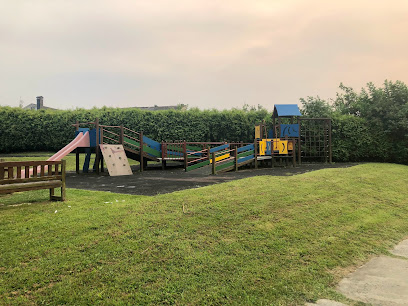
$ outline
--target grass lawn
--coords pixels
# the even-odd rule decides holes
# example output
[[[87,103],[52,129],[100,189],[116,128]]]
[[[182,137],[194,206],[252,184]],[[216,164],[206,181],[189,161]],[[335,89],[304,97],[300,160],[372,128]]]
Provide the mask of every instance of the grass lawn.
[[[68,189],[66,202],[48,202],[48,191],[34,191],[0,197],[0,303],[9,304],[43,303],[50,304],[240,304],[297,305],[323,298],[348,301],[334,290],[337,283],[350,269],[378,254],[385,254],[390,247],[408,235],[408,167],[394,164],[366,164],[349,168],[327,169],[289,177],[256,177],[200,188],[151,197],[124,195]]]
[[[26,152],[28,153],[23,153],[4,155],[0,159],[3,161],[35,161],[46,160],[56,153],[49,152]],[[76,171],[76,157],[75,153],[71,153],[64,157],[66,161],[66,171]],[[80,156],[80,169],[82,172],[82,168],[85,158],[85,154],[81,153]],[[90,171],[92,171],[93,164],[94,162],[95,154],[92,154],[90,162]],[[128,159],[130,165],[139,165],[139,162],[131,159]]]

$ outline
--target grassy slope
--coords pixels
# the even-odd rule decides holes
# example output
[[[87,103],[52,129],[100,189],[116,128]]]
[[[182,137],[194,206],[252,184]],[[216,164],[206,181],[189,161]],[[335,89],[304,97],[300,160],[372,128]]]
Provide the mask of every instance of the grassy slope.
[[[207,187],[151,197],[121,195],[68,189],[68,201],[64,203],[48,203],[46,191],[30,192],[0,198],[0,245],[0,301],[7,302],[64,303],[77,304],[102,302],[208,304],[299,304],[322,297],[344,300],[332,289],[349,267],[361,263],[375,254],[386,253],[390,246],[408,235],[408,166],[386,164],[367,164],[345,169],[330,169],[289,177],[255,177]],[[11,206],[31,201],[31,205]]]

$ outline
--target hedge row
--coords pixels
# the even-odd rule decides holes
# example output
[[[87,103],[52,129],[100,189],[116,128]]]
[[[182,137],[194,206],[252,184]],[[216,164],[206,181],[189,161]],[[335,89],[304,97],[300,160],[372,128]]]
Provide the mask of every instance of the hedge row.
[[[222,111],[209,110],[205,111],[194,109],[183,111],[174,110],[149,112],[137,109],[125,109],[107,108],[87,110],[59,111],[50,111],[44,110],[36,111],[5,107],[0,107],[0,152],[6,153],[28,151],[57,151],[73,139],[75,129],[72,125],[77,120],[81,122],[89,122],[99,118],[101,124],[108,125],[123,125],[136,131],[143,130],[145,135],[159,141],[164,140],[211,141],[241,141],[248,142],[253,141],[255,123],[270,117],[267,111],[263,110],[257,111],[244,111],[240,110]]]
[[[251,111],[237,110],[222,111],[193,109],[185,111],[174,110],[151,112],[133,109],[100,108],[102,109],[63,111],[37,111],[25,110],[18,108],[0,107],[0,153],[32,151],[56,151],[60,149],[72,140],[74,136],[74,129],[72,125],[77,120],[81,122],[94,121],[98,116],[101,124],[110,125],[118,125],[122,124],[131,129],[138,131],[143,130],[145,135],[157,140],[218,141],[235,141],[252,142],[254,135],[254,125],[264,119],[270,123],[272,114],[264,110]],[[373,124],[373,119],[363,117],[330,110],[330,106],[326,105],[324,101],[309,99],[304,105],[305,115],[309,116],[315,111],[315,118],[323,115],[332,117],[333,160],[345,162],[360,161],[381,161],[403,163],[408,164],[408,138],[406,132],[392,133],[390,138],[390,132],[379,124]]]

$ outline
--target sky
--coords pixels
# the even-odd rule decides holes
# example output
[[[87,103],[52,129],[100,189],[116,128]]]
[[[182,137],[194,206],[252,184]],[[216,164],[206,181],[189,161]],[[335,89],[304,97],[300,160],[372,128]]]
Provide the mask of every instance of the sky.
[[[244,104],[259,106],[272,110],[274,104],[288,104],[299,103],[299,98],[319,95],[322,99],[334,98],[340,82],[359,91],[368,81],[380,86],[386,80],[408,82],[408,0],[331,0],[225,0],[221,1],[205,0],[109,0],[20,0],[16,1],[0,0],[0,105],[18,106],[21,98],[25,105],[35,102],[35,96],[43,95],[45,106],[64,109],[103,107],[121,107],[187,104],[191,107],[225,109],[242,108]]]

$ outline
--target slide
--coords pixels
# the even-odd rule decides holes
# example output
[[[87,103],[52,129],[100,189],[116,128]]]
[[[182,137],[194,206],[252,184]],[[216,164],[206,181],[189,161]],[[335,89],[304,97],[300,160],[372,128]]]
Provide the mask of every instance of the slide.
[[[58,161],[62,159],[67,155],[73,151],[75,149],[79,147],[89,147],[90,145],[90,141],[89,132],[79,132],[78,134],[72,141],[59,151],[48,159],[46,160],[49,161]],[[31,167],[29,175],[31,176],[33,174],[33,170]],[[23,178],[25,175],[24,169],[21,174]],[[38,167],[36,172],[39,172],[41,168],[42,167]]]
[[[73,140],[63,148],[47,160],[48,161],[58,161],[65,157],[68,154],[78,147],[89,147],[90,143],[89,132],[84,133],[80,132],[75,138],[74,140]]]

